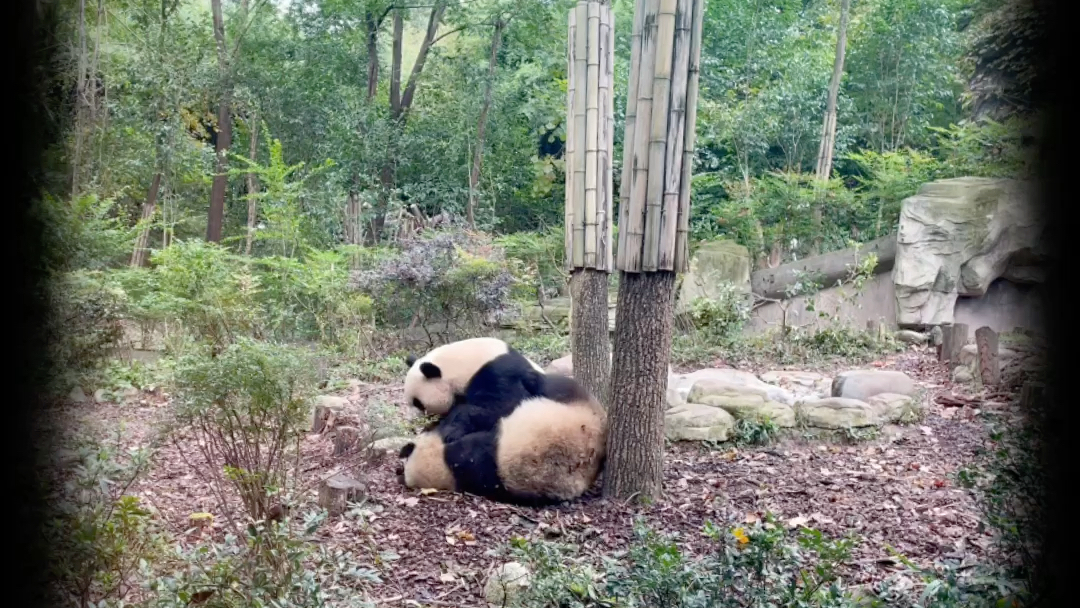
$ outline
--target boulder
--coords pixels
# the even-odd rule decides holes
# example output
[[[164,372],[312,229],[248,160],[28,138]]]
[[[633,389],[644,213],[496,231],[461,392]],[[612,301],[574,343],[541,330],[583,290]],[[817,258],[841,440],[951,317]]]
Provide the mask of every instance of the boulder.
[[[707,379],[698,381],[692,388],[688,397],[689,404],[698,404],[721,408],[737,419],[748,418],[758,420],[769,418],[779,426],[789,428],[795,426],[794,410],[788,405],[767,399],[767,392],[761,388],[740,386]]]
[[[809,396],[825,397],[831,393],[831,379],[824,375],[813,372],[793,370],[776,370],[763,373],[759,378],[765,383],[778,386],[793,393],[796,399]]]
[[[878,411],[879,416],[882,423],[888,423],[897,421],[903,419],[907,414],[915,412],[916,406],[914,399],[908,395],[889,393],[882,393],[873,396],[867,399],[866,403]]]
[[[753,373],[732,369],[704,369],[686,374],[674,374],[669,376],[667,394],[667,404],[670,408],[687,402],[692,387],[700,380],[709,380],[731,385],[749,388],[755,388],[763,390],[766,397],[770,400],[790,405],[794,403],[795,399],[791,392],[779,387],[768,384],[760,380]]]
[[[1046,259],[1044,231],[1046,224],[1032,202],[1032,189],[1028,183],[1004,179],[963,177],[935,181],[922,185],[917,193],[902,202],[897,239],[896,259],[893,274],[897,305],[897,323],[902,327],[924,327],[953,322],[957,296],[982,297],[995,279],[1002,278],[1019,283],[1042,282],[1042,267]]]
[[[894,336],[898,342],[907,344],[922,345],[928,343],[932,337],[927,334],[911,330],[900,330],[895,333]]]
[[[531,576],[530,570],[519,562],[508,562],[499,567],[492,573],[484,587],[484,594],[486,602],[498,606],[505,606],[514,605],[516,597],[529,585]]]
[[[828,429],[838,429],[881,425],[882,421],[879,409],[861,400],[835,397],[812,401],[801,402],[794,407],[799,418],[806,424],[813,427]]]
[[[314,407],[325,407],[335,412],[339,412],[348,407],[349,403],[348,400],[342,397],[329,395],[322,395],[316,397],[314,401]]]
[[[691,260],[689,270],[684,276],[678,293],[677,310],[681,312],[688,310],[693,300],[699,297],[714,298],[719,296],[718,286],[726,283],[735,285],[740,291],[750,292],[751,258],[747,248],[731,240],[721,239],[701,244]]]
[[[375,440],[372,444],[372,449],[376,451],[394,452],[394,453],[398,452],[407,444],[413,440],[414,438],[397,436],[395,437],[388,437]]]
[[[572,376],[573,369],[572,362],[572,355],[568,355],[552,361],[545,369],[545,373],[551,373],[560,374],[568,376]]]
[[[969,367],[963,366],[957,366],[952,373],[952,382],[959,384],[966,384],[974,382],[974,375]]]
[[[838,374],[833,381],[831,395],[848,399],[865,400],[874,395],[884,393],[890,393],[906,395],[913,395],[916,387],[913,380],[902,372],[885,370],[850,370]]]
[[[731,414],[721,408],[700,404],[685,403],[669,409],[665,414],[665,436],[672,441],[727,441],[735,425],[735,421]]]

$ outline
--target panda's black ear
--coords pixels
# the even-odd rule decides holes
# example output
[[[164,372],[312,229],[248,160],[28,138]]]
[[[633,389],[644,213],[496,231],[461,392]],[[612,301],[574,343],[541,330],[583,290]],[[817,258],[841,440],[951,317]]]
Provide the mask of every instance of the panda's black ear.
[[[441,369],[437,366],[429,362],[425,362],[420,365],[420,370],[427,379],[436,379],[441,377]]]
[[[545,375],[534,370],[530,370],[523,375],[522,384],[527,394],[534,397],[539,396],[543,396],[545,391]]]
[[[408,367],[411,368],[419,358],[414,355],[410,354],[408,355],[407,355],[405,360]]]
[[[410,442],[401,448],[399,452],[399,458],[408,458],[413,452],[416,446],[414,442]]]

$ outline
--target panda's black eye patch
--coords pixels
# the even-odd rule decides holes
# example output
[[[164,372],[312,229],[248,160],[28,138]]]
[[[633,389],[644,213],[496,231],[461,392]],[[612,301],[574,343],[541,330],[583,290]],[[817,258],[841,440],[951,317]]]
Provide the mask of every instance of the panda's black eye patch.
[[[412,403],[413,406],[421,411],[424,411],[424,407],[421,401],[417,398],[413,398]]]
[[[399,453],[399,458],[408,458],[413,452],[415,448],[415,443],[409,443],[402,447]]]

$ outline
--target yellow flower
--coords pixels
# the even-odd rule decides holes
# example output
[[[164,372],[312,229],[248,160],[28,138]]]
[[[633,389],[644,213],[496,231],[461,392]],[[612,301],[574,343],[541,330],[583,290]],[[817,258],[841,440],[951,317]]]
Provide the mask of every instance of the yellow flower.
[[[733,530],[733,534],[736,538],[740,544],[745,544],[749,543],[749,539],[742,527],[740,527]]]

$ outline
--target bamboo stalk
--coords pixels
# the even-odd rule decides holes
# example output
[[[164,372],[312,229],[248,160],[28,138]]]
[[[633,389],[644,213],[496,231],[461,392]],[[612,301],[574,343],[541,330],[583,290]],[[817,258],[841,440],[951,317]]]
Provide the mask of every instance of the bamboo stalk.
[[[586,115],[587,72],[588,9],[586,0],[580,0],[576,6],[575,53],[575,95],[573,104],[575,116],[575,153],[574,162],[575,180],[573,238],[573,258],[572,267],[579,268],[584,265],[584,236],[585,228],[584,219],[586,191],[587,120]]]
[[[674,270],[674,265],[678,219],[678,205],[682,172],[682,165],[686,124],[686,99],[693,11],[693,0],[677,0],[674,42],[674,60],[671,79],[669,119],[664,160],[665,165],[662,208],[660,216],[658,270]]]
[[[652,117],[653,85],[657,48],[657,28],[656,21],[660,0],[645,0],[645,14],[643,22],[641,55],[639,66],[638,99],[635,118],[634,149],[632,159],[633,176],[626,227],[620,225],[620,241],[626,244],[625,257],[619,269],[629,272],[640,272],[642,268],[642,245],[644,238],[645,211],[649,166],[648,148]],[[620,258],[623,253],[620,246]]]
[[[596,222],[598,185],[599,113],[599,38],[600,32],[599,1],[593,0],[587,3],[588,26],[587,37],[586,143],[585,162],[585,177],[586,181],[584,221],[583,267],[596,268]]]
[[[570,10],[568,16],[567,57],[567,110],[565,131],[564,164],[565,183],[564,194],[564,242],[565,264],[568,269],[573,269],[573,255],[574,197],[576,190],[574,175],[575,165],[574,161],[575,123],[574,107],[575,85],[575,46],[576,10]]]
[[[604,112],[601,159],[603,196],[600,200],[597,219],[598,235],[597,268],[608,272],[612,271],[612,224],[614,208],[613,201],[613,179],[612,158],[614,139],[614,15],[611,4],[602,5],[601,22],[601,54],[602,68],[600,72],[602,86],[601,90],[602,102],[601,108]]]
[[[658,271],[660,224],[664,187],[665,154],[667,145],[672,68],[677,0],[660,0],[657,18],[656,53],[653,79],[652,118],[649,133],[647,186],[644,249],[641,265],[643,271]]]
[[[626,103],[622,167],[620,179],[620,195],[619,218],[620,235],[616,257],[619,268],[623,268],[625,263],[624,235],[628,225],[629,202],[633,177],[633,155],[635,136],[638,83],[645,0],[635,0],[634,5],[631,37],[630,41],[631,51],[631,60]]]
[[[695,151],[697,103],[698,98],[704,0],[690,0],[694,3],[688,73],[683,161],[681,169],[682,176],[680,188],[674,271],[679,272],[687,272],[689,265],[689,229],[691,182],[693,158]]]

